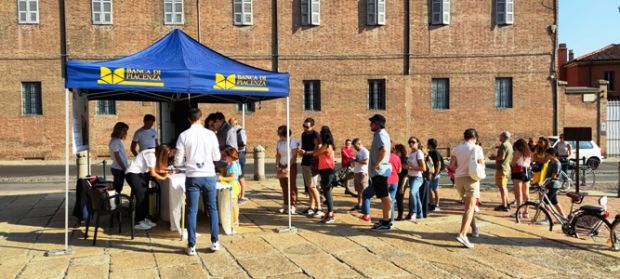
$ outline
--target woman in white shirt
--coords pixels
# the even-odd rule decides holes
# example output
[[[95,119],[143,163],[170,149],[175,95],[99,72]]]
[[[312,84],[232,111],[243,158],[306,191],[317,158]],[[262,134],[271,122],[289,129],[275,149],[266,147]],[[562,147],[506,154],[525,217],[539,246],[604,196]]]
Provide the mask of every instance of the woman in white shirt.
[[[424,161],[425,156],[422,150],[422,145],[418,138],[414,137],[410,137],[408,141],[409,147],[411,148],[411,152],[408,158],[408,178],[410,187],[409,208],[409,212],[408,219],[413,220],[417,218],[423,218],[422,211],[422,202],[420,198],[419,191],[424,181],[423,180],[422,174],[426,169],[426,165]]]
[[[163,144],[154,149],[147,149],[138,153],[133,162],[127,169],[126,174],[126,179],[132,190],[133,195],[136,197],[135,212],[135,229],[146,230],[156,226],[154,222],[147,218],[149,205],[145,195],[149,186],[148,175],[159,180],[166,180],[169,176],[165,169],[166,160],[158,160],[158,158],[171,158],[174,153],[168,145]]]
[[[290,130],[284,125],[278,127],[277,132],[279,139],[277,143],[276,164],[277,174],[282,191],[283,203],[284,207],[278,211],[281,213],[288,213],[288,200],[290,195],[290,208],[291,214],[295,214],[296,210],[297,194],[298,196],[296,181],[297,170],[296,159],[297,150],[299,147],[299,143],[291,136],[292,134]],[[289,148],[287,148],[286,135],[287,129],[289,134],[290,142]],[[290,175],[290,194],[288,192],[288,178]],[[287,150],[290,148],[291,157],[289,161]],[[290,173],[287,173],[287,167],[290,163]]]
[[[111,137],[108,147],[109,147],[109,153],[112,160],[111,171],[113,178],[113,185],[115,190],[121,194],[125,179],[125,172],[128,166],[128,162],[124,146],[122,141],[126,138],[129,127],[126,123],[122,122],[118,122],[114,125]]]

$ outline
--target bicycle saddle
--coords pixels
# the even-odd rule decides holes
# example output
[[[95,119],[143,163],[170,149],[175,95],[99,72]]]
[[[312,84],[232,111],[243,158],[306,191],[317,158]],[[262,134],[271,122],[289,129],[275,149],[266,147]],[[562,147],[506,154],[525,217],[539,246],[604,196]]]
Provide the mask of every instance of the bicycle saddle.
[[[570,197],[572,201],[572,203],[581,203],[584,197],[588,195],[588,193],[586,192],[578,192],[580,193],[574,192],[570,192],[566,194],[566,196]]]
[[[605,209],[599,206],[589,205],[585,205],[580,207],[580,210],[585,211],[591,212],[599,214],[604,212],[605,210]]]

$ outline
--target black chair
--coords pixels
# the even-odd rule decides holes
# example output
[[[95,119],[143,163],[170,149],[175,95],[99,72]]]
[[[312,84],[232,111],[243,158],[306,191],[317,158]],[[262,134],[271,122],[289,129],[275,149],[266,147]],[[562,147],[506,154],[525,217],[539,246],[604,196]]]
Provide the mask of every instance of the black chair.
[[[98,232],[100,216],[110,215],[110,228],[112,228],[114,223],[113,221],[115,216],[118,218],[119,226],[118,232],[122,233],[122,212],[127,209],[122,206],[123,202],[123,199],[127,200],[129,205],[129,211],[133,212],[135,211],[133,202],[127,195],[121,194],[109,195],[107,191],[111,189],[109,184],[93,184],[88,191],[89,207],[90,214],[86,220],[86,229],[84,239],[87,239],[91,221],[96,215],[95,222],[95,230],[93,238],[93,246],[95,246]],[[134,240],[134,232],[133,221],[132,219],[131,234],[131,239]],[[115,206],[113,210],[110,201],[114,202]]]

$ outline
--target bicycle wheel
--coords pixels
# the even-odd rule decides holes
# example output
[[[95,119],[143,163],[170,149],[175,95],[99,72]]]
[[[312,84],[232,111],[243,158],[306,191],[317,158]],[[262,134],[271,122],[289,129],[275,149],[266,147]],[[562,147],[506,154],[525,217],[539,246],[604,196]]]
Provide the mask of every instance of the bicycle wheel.
[[[596,177],[595,172],[591,168],[587,168],[585,171],[581,170],[579,180],[580,180],[579,185],[581,187],[592,187],[594,186],[596,181]],[[576,171],[571,172],[571,179],[576,182]]]
[[[528,201],[518,207],[515,213],[516,222],[518,223],[530,225],[548,225],[551,232],[553,226],[553,222],[550,215],[543,205],[535,202],[530,202]]]
[[[620,220],[619,222],[617,217],[616,220],[613,225],[612,228],[612,234],[609,241],[611,244],[611,246],[612,250],[616,251],[620,251]]]
[[[573,233],[575,237],[580,238],[586,238],[590,237],[596,242],[605,242],[611,238],[611,224],[602,216],[598,214],[590,212],[580,211],[573,217],[570,223],[571,228]]]

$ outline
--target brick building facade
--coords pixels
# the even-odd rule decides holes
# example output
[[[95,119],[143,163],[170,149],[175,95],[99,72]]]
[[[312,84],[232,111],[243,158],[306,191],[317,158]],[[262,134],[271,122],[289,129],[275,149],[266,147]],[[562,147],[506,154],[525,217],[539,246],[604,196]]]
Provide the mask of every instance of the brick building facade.
[[[0,71],[2,75],[0,125],[0,160],[32,158],[62,159],[64,150],[64,91],[62,75],[62,24],[59,3],[65,3],[66,53],[69,60],[104,60],[129,55],[146,47],[175,28],[180,29],[216,51],[256,67],[290,73],[291,121],[295,137],[300,137],[302,119],[313,116],[319,125],[330,125],[337,143],[347,138],[359,137],[368,144],[371,139],[367,118],[375,113],[383,113],[388,120],[387,127],[395,143],[404,143],[411,134],[423,139],[435,136],[442,147],[458,145],[464,129],[474,127],[479,130],[483,144],[490,150],[501,130],[510,130],[517,138],[552,134],[554,126],[553,96],[554,40],[554,0],[514,3],[514,9],[500,16],[498,3],[514,1],[487,0],[483,1],[442,0],[443,5],[433,7],[431,0],[385,1],[385,25],[367,25],[368,0],[344,1],[320,0],[320,24],[302,26],[302,0],[252,1],[252,25],[235,25],[233,18],[234,1],[221,0],[203,1],[183,1],[183,22],[179,24],[164,24],[166,3],[174,0],[144,1],[38,1],[38,24],[19,24],[17,2],[30,0],[1,0],[0,18]],[[111,128],[117,120],[126,122],[131,126],[126,148],[134,131],[138,128],[145,113],[153,113],[161,120],[158,103],[116,102],[116,115],[97,114],[97,101],[90,103],[91,150],[94,157],[105,157]],[[246,125],[252,146],[259,144],[265,146],[269,157],[275,155],[276,127],[285,123],[285,100],[256,103],[256,111],[246,114]],[[42,115],[24,114],[24,82],[40,82]],[[111,2],[111,24],[93,24],[93,2]],[[319,81],[320,87],[320,111],[312,111],[304,94],[304,82],[308,93],[308,81]],[[204,112],[221,111],[227,116],[241,117],[236,105],[200,104]],[[438,24],[433,24],[433,12],[441,6]],[[370,102],[369,91],[379,97]]]
[[[579,57],[574,58],[572,50],[568,50],[566,44],[560,44],[558,51],[558,60],[560,76],[560,80],[566,81],[568,86],[573,87],[588,87],[597,86],[599,80],[608,80],[608,97],[614,99],[620,99],[620,90],[618,86],[620,83],[620,44],[612,44]]]

